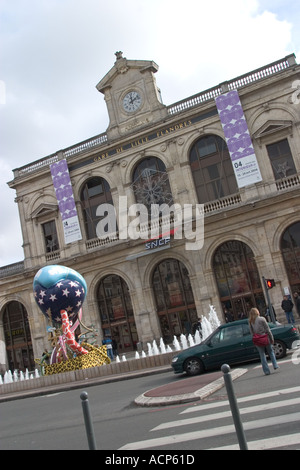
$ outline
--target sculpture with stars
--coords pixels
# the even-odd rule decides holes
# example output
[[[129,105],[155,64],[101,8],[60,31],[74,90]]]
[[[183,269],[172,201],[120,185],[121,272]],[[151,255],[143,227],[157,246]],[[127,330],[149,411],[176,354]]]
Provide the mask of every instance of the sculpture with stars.
[[[51,325],[50,331],[58,331],[59,333],[56,337],[57,341],[51,354],[50,365],[70,361],[70,359],[82,358],[91,354],[91,347],[95,354],[95,348],[90,345],[83,346],[76,341],[74,332],[80,324],[82,313],[82,305],[85,299],[87,292],[87,286],[83,277],[76,271],[70,268],[59,265],[52,265],[41,268],[34,277],[33,286],[33,290],[36,303]],[[98,352],[101,357],[100,363],[93,361],[85,361],[89,367],[109,362],[105,352],[100,347]],[[84,363],[82,360],[76,362],[73,359],[72,366],[66,370],[72,370],[77,368],[81,368]]]

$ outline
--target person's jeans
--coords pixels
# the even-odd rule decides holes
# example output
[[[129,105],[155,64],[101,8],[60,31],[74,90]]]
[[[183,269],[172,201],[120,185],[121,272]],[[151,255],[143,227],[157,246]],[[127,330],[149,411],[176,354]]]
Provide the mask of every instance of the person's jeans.
[[[294,324],[295,322],[293,315],[293,312],[291,311],[289,312],[285,312],[288,323],[290,323]]]
[[[270,370],[268,365],[266,356],[265,351],[266,350],[272,362],[273,368],[277,370],[278,366],[273,348],[271,344],[270,344],[265,347],[257,346],[256,346],[258,350],[260,357],[261,362],[263,371],[265,375],[269,375],[270,374]]]

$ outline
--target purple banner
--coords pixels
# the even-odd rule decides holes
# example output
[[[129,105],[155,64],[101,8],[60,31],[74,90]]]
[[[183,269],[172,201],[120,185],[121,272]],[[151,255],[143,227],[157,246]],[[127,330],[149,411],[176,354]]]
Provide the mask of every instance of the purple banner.
[[[226,141],[231,158],[235,174],[239,188],[261,181],[262,179],[257,161],[251,139],[247,124],[239,97],[238,92],[234,90],[219,96],[215,99],[217,108],[223,129]]]
[[[63,223],[65,242],[70,243],[74,241],[82,239],[77,213],[70,177],[68,168],[67,161],[64,159],[50,165],[50,169],[59,209]]]

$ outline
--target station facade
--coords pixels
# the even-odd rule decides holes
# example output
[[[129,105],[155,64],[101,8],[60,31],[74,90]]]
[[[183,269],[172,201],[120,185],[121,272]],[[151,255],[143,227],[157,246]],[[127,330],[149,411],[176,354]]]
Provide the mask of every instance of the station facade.
[[[193,333],[198,319],[207,314],[212,304],[221,321],[225,321],[225,312],[229,310],[235,319],[245,317],[253,305],[265,315],[267,302],[263,278],[273,278],[276,286],[268,291],[278,320],[285,320],[281,307],[282,295],[300,291],[300,101],[298,97],[299,69],[293,54],[259,69],[213,87],[169,106],[164,105],[154,75],[159,70],[156,62],[144,60],[128,60],[119,51],[113,66],[96,87],[104,97],[109,117],[109,125],[105,133],[14,170],[13,179],[8,184],[16,193],[23,238],[24,261],[0,268],[0,370],[35,368],[34,361],[49,347],[46,322],[34,300],[32,286],[34,276],[44,265],[59,264],[77,270],[85,279],[89,288],[83,308],[83,324],[97,328],[99,344],[106,333],[116,340],[119,355],[134,350],[138,346],[162,337],[166,343],[172,343],[174,336]],[[256,159],[257,182],[248,180],[241,185],[237,176],[239,160],[233,158],[217,104],[217,98],[237,91]],[[53,182],[52,165],[66,159],[76,211],[74,230],[68,232]],[[192,207],[192,220],[187,240],[182,223],[185,207]],[[154,218],[159,232],[149,231]],[[107,216],[111,209],[115,217],[115,226]],[[201,209],[201,217],[197,220],[195,207]],[[172,208],[165,217],[162,207]],[[158,210],[156,214],[150,212],[154,204]],[[140,209],[146,211],[142,219]],[[124,219],[128,224],[124,233]]]

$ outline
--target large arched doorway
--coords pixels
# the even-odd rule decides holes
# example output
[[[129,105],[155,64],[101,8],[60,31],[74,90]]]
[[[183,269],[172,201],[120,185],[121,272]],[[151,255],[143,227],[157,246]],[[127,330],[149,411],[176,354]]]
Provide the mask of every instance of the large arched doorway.
[[[9,370],[19,370],[26,371],[27,368],[29,371],[34,370],[35,366],[32,345],[28,316],[26,310],[22,304],[16,301],[12,301],[7,304],[4,310],[3,317],[3,323],[4,333]]]
[[[180,261],[173,259],[166,259],[157,266],[153,274],[153,288],[161,329],[163,340],[167,343],[171,343],[174,336],[180,336],[180,334],[186,334],[193,333],[193,326],[197,321],[197,314],[192,289],[190,283],[188,270]]]
[[[287,274],[292,292],[300,292],[300,222],[297,222],[286,229],[282,236],[281,243],[280,247],[284,261]]]
[[[138,339],[129,289],[125,281],[119,275],[109,275],[100,281],[97,291],[97,298],[99,307],[103,336],[109,335],[116,341],[118,354],[131,351],[135,349]]]
[[[262,286],[253,253],[249,246],[242,242],[234,240],[231,240],[221,245],[216,251],[213,258],[213,268],[215,275],[223,310],[224,316],[226,311],[230,312],[235,320],[242,318],[248,317],[249,310],[253,307],[257,307],[263,316],[266,311],[266,306]]]

